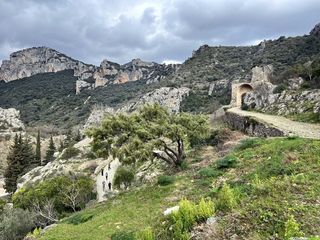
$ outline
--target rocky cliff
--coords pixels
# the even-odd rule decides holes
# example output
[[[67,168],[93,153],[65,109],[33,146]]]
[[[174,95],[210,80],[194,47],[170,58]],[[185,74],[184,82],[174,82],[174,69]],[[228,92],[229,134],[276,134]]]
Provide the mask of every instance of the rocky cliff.
[[[131,112],[136,110],[146,104],[159,104],[167,108],[171,112],[179,112],[181,103],[184,97],[186,97],[189,93],[190,89],[185,87],[179,88],[175,88],[163,87],[147,93],[141,97],[137,100],[126,104],[119,108],[114,108],[106,106],[95,107],[92,111],[90,115],[85,124],[83,129],[87,129],[93,126],[100,124],[104,116],[110,114],[114,114],[118,112]]]
[[[92,89],[96,87],[104,86],[110,84],[120,84],[129,82],[133,81],[144,80],[147,84],[152,83],[158,82],[167,76],[175,73],[179,66],[180,65],[174,64],[167,65],[165,64],[160,64],[152,62],[146,62],[139,59],[134,59],[127,64],[121,65],[104,59],[100,65],[93,74],[92,78],[87,80],[81,80],[77,81],[77,87],[76,92],[79,93],[84,89]]]
[[[157,82],[164,78],[164,77],[174,73],[177,69],[179,65],[168,65],[151,62],[145,62],[140,59],[135,59],[126,64],[122,65],[105,60],[103,60],[99,67],[81,62],[73,59],[53,49],[45,47],[34,47],[12,53],[10,56],[10,60],[3,60],[0,70],[0,81],[10,82],[11,81],[32,76],[40,73],[57,72],[65,70],[74,70],[74,76],[78,77],[78,80],[76,84],[76,92],[79,93],[84,89],[93,89],[93,88],[110,84],[119,84],[131,81],[144,80],[148,83]]]
[[[45,47],[34,47],[12,53],[10,56],[10,60],[3,60],[2,64],[0,68],[0,80],[7,82],[23,78],[32,76],[39,73],[56,72],[68,69],[74,70],[74,75],[79,77],[81,79],[85,79],[90,77],[97,67],[84,63],[73,59],[53,49]]]

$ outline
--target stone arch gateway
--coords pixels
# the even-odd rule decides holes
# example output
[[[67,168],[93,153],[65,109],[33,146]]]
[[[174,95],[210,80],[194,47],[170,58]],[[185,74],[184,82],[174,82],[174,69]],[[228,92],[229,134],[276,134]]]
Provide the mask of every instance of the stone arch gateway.
[[[231,105],[234,107],[241,107],[242,103],[243,96],[245,93],[253,91],[254,89],[251,83],[239,83],[237,84],[233,84],[232,87],[232,94]]]

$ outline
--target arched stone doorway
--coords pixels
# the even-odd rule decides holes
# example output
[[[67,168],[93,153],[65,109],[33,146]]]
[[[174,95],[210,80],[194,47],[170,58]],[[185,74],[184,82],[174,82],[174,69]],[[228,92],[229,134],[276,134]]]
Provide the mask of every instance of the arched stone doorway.
[[[247,93],[248,92],[253,91],[253,86],[252,88],[251,84],[245,83],[244,84],[240,84],[237,89],[236,96],[236,107],[241,107],[242,105],[242,103],[243,95]]]

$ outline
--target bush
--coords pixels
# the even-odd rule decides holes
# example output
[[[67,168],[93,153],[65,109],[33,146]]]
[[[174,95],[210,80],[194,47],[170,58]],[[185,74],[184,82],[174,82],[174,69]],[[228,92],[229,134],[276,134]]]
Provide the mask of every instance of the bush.
[[[296,221],[292,215],[291,215],[287,221],[286,220],[285,227],[285,231],[284,236],[286,240],[288,240],[295,237],[299,237],[303,236],[303,234],[300,230],[299,225]]]
[[[84,223],[92,219],[94,215],[89,213],[81,213],[73,215],[71,217],[67,218],[65,222],[69,224],[77,225],[80,224]]]
[[[32,210],[36,206],[33,204],[38,203],[41,210],[47,209],[50,205],[50,209],[58,215],[67,212],[75,211],[84,208],[86,203],[91,200],[95,198],[95,194],[93,193],[94,187],[94,181],[90,177],[82,176],[60,176],[52,179],[45,180],[35,186],[31,186],[27,188],[22,188],[17,192],[13,196],[13,202],[15,207]],[[73,201],[69,200],[73,198]],[[49,222],[45,224],[43,225],[49,224]]]
[[[237,159],[235,157],[231,156],[227,156],[221,159],[216,162],[216,165],[218,169],[222,169],[231,168],[235,167],[237,163]]]
[[[258,140],[254,138],[248,138],[246,139],[241,141],[240,143],[241,144],[237,146],[236,149],[236,150],[241,151],[246,149],[251,148],[258,146]]]
[[[155,237],[155,235],[151,228],[146,228],[146,229],[138,233],[137,232],[136,239],[139,240],[153,240],[157,239]]]
[[[199,203],[197,207],[197,222],[201,222],[205,221],[214,214],[214,203],[210,200],[206,201],[202,198]]]
[[[124,185],[125,189],[126,189],[130,186],[134,179],[134,175],[133,170],[126,167],[120,166],[117,170],[115,174],[114,181],[113,185],[119,188],[122,186],[120,185]]]
[[[226,184],[224,184],[217,194],[216,207],[218,210],[223,211],[229,211],[235,208],[237,204],[236,197],[234,191]]]
[[[207,167],[207,168],[200,169],[198,173],[199,173],[200,176],[206,178],[213,177],[217,177],[223,174],[222,173],[222,172],[216,169],[211,167]]]
[[[172,232],[173,236],[171,237],[174,239],[190,239],[189,232],[195,224],[195,223],[199,223],[204,221],[210,217],[214,214],[214,204],[211,200],[206,201],[202,198],[198,205],[194,204],[194,203],[187,200],[181,200],[179,205],[179,209],[177,212],[173,212],[170,216],[171,216]]]
[[[0,200],[0,215],[1,215],[4,209],[7,202],[5,200],[1,199]]]
[[[135,239],[135,234],[132,232],[118,231],[120,232],[117,232],[111,235],[111,240],[135,240],[136,238]]]
[[[61,159],[69,159],[76,156],[80,153],[80,150],[76,148],[72,147],[69,147],[65,149],[61,157]]]
[[[33,214],[32,214],[28,211],[22,209],[16,208],[5,208],[3,213],[0,217],[0,239],[10,240],[14,240],[23,239],[23,237],[35,227],[34,218]]]
[[[175,181],[175,177],[174,176],[162,175],[160,176],[158,176],[158,178],[157,183],[162,186],[170,185],[171,184]]]
[[[273,89],[273,94],[283,93],[282,92],[287,88],[282,84],[280,84]]]

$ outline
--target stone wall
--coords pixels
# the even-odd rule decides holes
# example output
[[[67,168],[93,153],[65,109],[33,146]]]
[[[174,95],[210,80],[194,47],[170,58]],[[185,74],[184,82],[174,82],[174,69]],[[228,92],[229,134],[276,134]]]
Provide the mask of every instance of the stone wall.
[[[285,136],[284,132],[281,131],[264,123],[258,121],[251,117],[244,116],[240,116],[234,113],[228,112],[226,112],[224,117],[223,118],[224,122],[225,122],[232,128],[243,132],[251,136],[260,137],[274,137]]]

